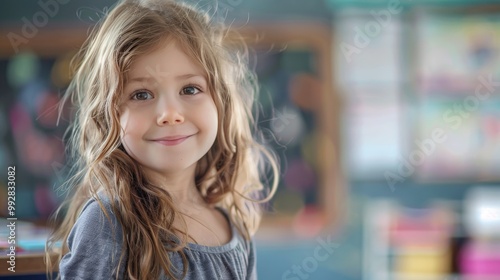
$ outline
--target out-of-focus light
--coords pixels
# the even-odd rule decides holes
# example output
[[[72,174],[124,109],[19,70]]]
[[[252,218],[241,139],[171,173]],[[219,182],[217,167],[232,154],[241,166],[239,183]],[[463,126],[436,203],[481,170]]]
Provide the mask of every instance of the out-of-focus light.
[[[466,197],[465,204],[465,224],[471,234],[477,237],[500,237],[500,189],[496,188],[479,187],[470,191]]]
[[[284,181],[287,187],[288,188],[299,192],[303,192],[316,186],[315,174],[313,169],[304,161],[300,159],[296,159],[291,161],[287,170],[284,177]]]
[[[317,207],[313,205],[307,205],[298,212],[294,219],[293,225],[293,229],[296,235],[300,236],[298,237],[310,238],[318,236],[321,231],[326,225],[326,221],[324,213]]]
[[[304,121],[301,116],[299,111],[293,107],[285,106],[275,111],[276,116],[271,119],[270,125],[273,132],[278,142],[282,144],[287,146],[294,145],[300,141],[300,136],[304,134],[305,126]]]
[[[317,111],[319,108],[321,103],[322,95],[321,83],[319,79],[314,76],[310,74],[305,73],[297,74],[297,75],[290,79],[289,85],[289,89],[290,99],[299,107],[304,110],[309,111]]]
[[[62,88],[66,87],[69,83],[71,79],[71,68],[70,70],[72,56],[76,55],[73,53],[69,53],[67,54],[62,56],[57,59],[53,66],[51,74],[52,83],[58,88]]]
[[[7,80],[10,86],[14,88],[18,88],[33,80],[38,76],[40,67],[40,63],[37,57],[34,53],[20,53],[12,58],[9,62],[7,69]]]
[[[479,210],[480,215],[479,215],[481,220],[488,222],[489,221],[500,221],[500,207],[481,207]]]

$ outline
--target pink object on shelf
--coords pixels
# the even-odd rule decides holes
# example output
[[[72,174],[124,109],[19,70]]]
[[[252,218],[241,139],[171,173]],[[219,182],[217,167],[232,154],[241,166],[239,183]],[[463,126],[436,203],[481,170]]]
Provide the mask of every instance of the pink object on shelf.
[[[460,260],[461,274],[469,276],[498,276],[498,279],[500,279],[500,244],[483,244],[472,241],[464,246],[460,255]]]

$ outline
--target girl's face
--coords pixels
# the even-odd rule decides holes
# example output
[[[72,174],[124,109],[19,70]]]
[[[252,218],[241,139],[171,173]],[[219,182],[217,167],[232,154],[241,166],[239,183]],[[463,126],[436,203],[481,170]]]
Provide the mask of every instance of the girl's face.
[[[192,61],[180,48],[178,44],[172,41],[166,46],[140,56],[131,66],[121,99],[120,107],[121,141],[128,154],[140,163],[146,170],[158,174],[170,174],[181,171],[190,170],[194,173],[197,161],[205,155],[214,143],[218,127],[218,120],[217,109],[209,91],[204,72],[200,66]]]

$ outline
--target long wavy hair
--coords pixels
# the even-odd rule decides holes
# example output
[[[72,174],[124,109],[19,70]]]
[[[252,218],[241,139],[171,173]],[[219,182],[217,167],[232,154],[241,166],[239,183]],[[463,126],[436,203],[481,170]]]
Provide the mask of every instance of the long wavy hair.
[[[187,261],[182,249],[187,246],[188,234],[173,225],[178,216],[183,221],[183,216],[176,208],[168,191],[154,184],[145,177],[138,162],[130,157],[121,144],[118,102],[126,81],[126,74],[132,64],[138,57],[159,47],[167,40],[175,40],[190,57],[202,66],[207,77],[210,92],[218,110],[218,131],[214,144],[197,164],[195,175],[196,187],[208,204],[224,208],[242,235],[248,240],[256,232],[262,215],[260,204],[267,201],[273,196],[278,184],[278,165],[274,153],[256,139],[257,128],[252,107],[258,89],[255,73],[248,68],[248,50],[242,37],[219,21],[215,21],[207,14],[187,5],[167,0],[125,0],[119,2],[94,29],[73,61],[74,71],[72,80],[63,98],[61,108],[70,103],[77,109],[74,119],[68,131],[68,148],[74,161],[72,175],[64,186],[72,187],[66,199],[55,213],[53,219],[57,225],[47,243],[46,250],[47,273],[51,275],[54,268],[68,250],[66,243],[70,232],[85,202],[92,198],[97,200],[104,213],[109,215],[98,194],[103,192],[110,198],[111,208],[123,230],[122,254],[119,263],[125,263],[125,277],[131,279],[157,279],[163,271],[168,278],[176,279],[180,276],[170,269],[172,264],[168,252],[180,252],[184,263],[182,279],[187,271]],[[178,236],[181,242],[172,243],[168,236]],[[58,242],[62,242],[62,250],[57,249]]]

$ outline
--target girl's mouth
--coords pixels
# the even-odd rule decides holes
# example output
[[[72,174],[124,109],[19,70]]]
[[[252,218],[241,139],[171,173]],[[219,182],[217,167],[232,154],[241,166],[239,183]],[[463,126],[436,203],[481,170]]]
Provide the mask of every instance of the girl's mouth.
[[[151,140],[154,142],[163,145],[168,146],[172,146],[177,145],[183,142],[187,139],[193,135],[181,135],[179,136],[173,136],[165,137],[157,139]]]

